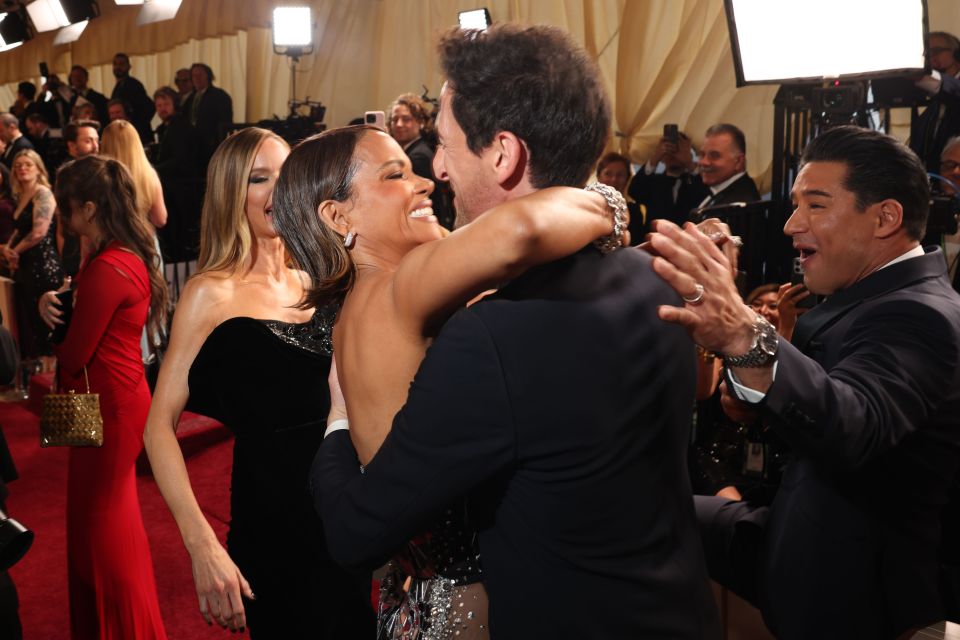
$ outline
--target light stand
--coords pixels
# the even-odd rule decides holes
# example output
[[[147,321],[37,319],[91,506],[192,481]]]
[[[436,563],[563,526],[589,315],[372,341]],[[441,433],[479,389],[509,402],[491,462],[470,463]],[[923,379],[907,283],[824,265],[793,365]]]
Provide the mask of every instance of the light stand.
[[[296,100],[296,66],[303,55],[313,54],[313,25],[310,7],[275,7],[273,13],[273,43],[274,53],[288,56],[291,60],[291,84],[290,117],[296,116],[296,110],[299,105]]]

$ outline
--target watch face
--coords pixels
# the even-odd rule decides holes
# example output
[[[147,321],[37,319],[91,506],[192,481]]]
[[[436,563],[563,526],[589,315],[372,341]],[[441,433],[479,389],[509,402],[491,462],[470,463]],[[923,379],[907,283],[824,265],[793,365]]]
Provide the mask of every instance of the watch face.
[[[761,327],[758,343],[760,350],[767,355],[772,356],[776,354],[779,340],[775,328],[768,322],[764,321],[764,326]]]

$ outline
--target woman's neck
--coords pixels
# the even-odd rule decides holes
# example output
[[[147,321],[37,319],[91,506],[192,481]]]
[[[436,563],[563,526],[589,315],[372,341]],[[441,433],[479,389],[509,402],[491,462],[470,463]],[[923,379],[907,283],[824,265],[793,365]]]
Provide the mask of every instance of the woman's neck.
[[[289,271],[286,264],[286,256],[284,246],[279,238],[259,239],[255,237],[251,252],[249,267],[243,276],[248,280],[251,276],[264,278],[268,280],[280,282],[286,280]]]

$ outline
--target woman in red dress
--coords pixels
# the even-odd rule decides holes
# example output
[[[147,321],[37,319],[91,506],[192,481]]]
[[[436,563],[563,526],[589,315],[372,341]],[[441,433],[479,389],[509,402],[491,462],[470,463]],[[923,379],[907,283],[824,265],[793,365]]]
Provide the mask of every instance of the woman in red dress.
[[[64,341],[55,350],[58,357],[60,389],[85,391],[87,374],[91,391],[99,394],[104,427],[103,447],[70,449],[67,497],[67,528],[71,631],[72,640],[99,639],[150,640],[166,638],[161,619],[149,547],[138,502],[134,463],[143,446],[142,435],[151,400],[141,358],[140,337],[149,318],[151,332],[161,325],[165,314],[167,293],[159,268],[151,230],[144,216],[137,215],[135,188],[128,172],[118,161],[93,155],[66,165],[58,174],[55,195],[63,221],[72,231],[87,238],[93,251],[77,279],[72,316]],[[40,314],[50,326],[62,322],[54,293],[48,292],[40,299]]]

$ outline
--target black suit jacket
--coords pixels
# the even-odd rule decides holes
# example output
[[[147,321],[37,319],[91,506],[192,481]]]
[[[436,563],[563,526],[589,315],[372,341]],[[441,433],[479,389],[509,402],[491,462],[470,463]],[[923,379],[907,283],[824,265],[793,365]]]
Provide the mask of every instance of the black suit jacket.
[[[944,619],[938,587],[938,552],[943,541],[955,548],[960,538],[941,539],[940,520],[951,485],[955,485],[960,464],[960,298],[949,286],[942,254],[935,248],[924,256],[903,261],[875,272],[802,316],[791,344],[782,342],[776,378],[762,405],[765,419],[797,452],[771,509],[761,574],[760,599],[766,622],[780,638],[893,638],[906,630]]]
[[[105,95],[98,92],[88,87],[86,95],[82,96],[75,90],[69,103],[69,113],[72,113],[74,108],[80,97],[92,104],[96,112],[96,118],[101,124],[101,128],[106,126],[110,122],[108,111],[108,100]]]
[[[717,638],[720,632],[696,532],[685,459],[694,386],[693,347],[683,330],[657,319],[657,305],[678,303],[676,295],[653,273],[647,253],[627,249],[603,256],[590,247],[571,257],[532,269],[490,297],[453,315],[430,348],[384,444],[361,476],[347,432],[333,432],[322,445],[313,468],[312,485],[333,557],[343,563],[376,566],[453,502],[470,493],[470,513],[479,532],[483,578],[489,594],[490,633],[496,638]]]
[[[12,167],[12,163],[17,153],[25,149],[34,149],[34,145],[30,141],[27,136],[22,135],[8,146],[0,161],[9,169]]]
[[[152,140],[151,120],[155,112],[155,104],[146,91],[142,83],[132,76],[118,80],[111,94],[111,99],[118,99],[124,102],[130,110],[129,117],[140,135],[144,145],[149,144]],[[105,121],[101,124],[105,127],[109,121]]]
[[[202,95],[197,110],[197,117],[194,125],[203,144],[204,165],[209,160],[219,143],[225,136],[225,127],[233,122],[232,98],[223,89],[210,85]],[[189,121],[194,108],[194,102],[198,99],[196,90],[186,100],[180,111]]]
[[[676,224],[681,225],[688,220],[690,210],[698,206],[710,193],[709,189],[705,186],[697,175],[690,174],[674,177],[663,174],[646,174],[643,168],[633,178],[628,188],[628,193],[636,202],[645,206],[647,211],[647,224],[656,219],[667,219]],[[678,189],[676,198],[674,198],[674,188]]]

